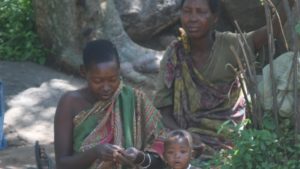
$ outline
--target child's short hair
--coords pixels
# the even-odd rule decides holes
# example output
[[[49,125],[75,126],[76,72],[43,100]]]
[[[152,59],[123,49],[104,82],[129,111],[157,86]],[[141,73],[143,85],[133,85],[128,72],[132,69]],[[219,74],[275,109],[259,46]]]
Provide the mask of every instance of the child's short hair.
[[[120,67],[120,63],[118,53],[116,48],[114,44],[108,40],[100,39],[98,40],[96,40],[88,42],[85,47],[83,51],[83,63],[86,68],[87,68],[92,64],[96,64],[103,63],[115,60],[118,66],[119,67]]]
[[[193,142],[191,134],[187,131],[185,130],[174,130],[168,133],[166,138],[164,142],[164,146],[166,146],[170,141],[170,139],[175,137],[177,139],[185,139],[183,138],[187,139],[188,143],[189,143],[189,147],[192,147],[193,146]]]

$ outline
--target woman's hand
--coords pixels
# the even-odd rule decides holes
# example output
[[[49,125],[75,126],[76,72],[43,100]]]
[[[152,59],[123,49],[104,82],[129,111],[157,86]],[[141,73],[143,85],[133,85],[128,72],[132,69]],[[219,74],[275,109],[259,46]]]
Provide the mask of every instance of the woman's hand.
[[[119,162],[120,158],[121,155],[122,157],[122,154],[123,148],[120,147],[116,145],[108,144],[101,144],[97,146],[97,151],[96,149],[98,157],[98,158],[102,160],[103,161],[110,161]]]
[[[127,148],[124,152],[123,150],[123,156],[127,159],[132,163],[134,164],[138,164],[142,162],[143,162],[143,161],[145,157],[145,156],[144,152],[141,151],[133,147],[129,147],[131,148]]]

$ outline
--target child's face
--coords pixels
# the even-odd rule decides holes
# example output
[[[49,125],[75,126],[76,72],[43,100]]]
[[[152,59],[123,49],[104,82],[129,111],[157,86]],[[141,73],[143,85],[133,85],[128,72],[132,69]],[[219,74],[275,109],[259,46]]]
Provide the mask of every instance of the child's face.
[[[119,85],[120,81],[119,74],[119,69],[117,65],[116,61],[108,61],[110,62],[96,64],[92,64],[86,72],[85,76],[88,82],[88,87],[96,99],[101,100],[107,100],[111,98],[117,89]]]
[[[185,169],[188,167],[192,152],[191,151],[188,140],[186,138],[182,138],[178,140],[175,138],[170,138],[168,143],[170,143],[165,146],[164,156],[166,163],[167,161],[168,166],[172,168],[173,169]]]

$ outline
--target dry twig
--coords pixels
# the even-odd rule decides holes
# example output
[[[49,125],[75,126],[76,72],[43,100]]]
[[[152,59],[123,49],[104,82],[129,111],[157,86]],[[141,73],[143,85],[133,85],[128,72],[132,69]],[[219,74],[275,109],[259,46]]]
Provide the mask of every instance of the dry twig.
[[[255,56],[248,43],[247,42],[245,35],[242,32],[237,22],[238,21],[234,21],[235,24],[237,29],[241,36],[238,39],[238,41],[242,50],[243,56],[243,58],[246,64],[247,72],[249,77],[249,81],[246,85],[248,86],[248,90],[251,97],[252,105],[252,114],[251,114],[254,126],[254,127],[259,128],[263,127],[262,126],[262,117],[261,100],[260,95],[258,90],[258,86],[256,78],[256,72],[254,67],[250,65],[255,65],[251,63],[252,59],[249,62],[249,58],[255,58]]]
[[[264,3],[266,19],[266,22],[268,34],[268,39],[269,57],[270,74],[272,89],[272,95],[273,99],[272,106],[272,112],[275,123],[277,133],[279,133],[279,126],[278,111],[277,92],[277,83],[274,76],[274,69],[273,62],[275,53],[275,49],[274,36],[272,19],[270,7],[271,6],[268,2],[270,1],[266,0],[267,3]]]

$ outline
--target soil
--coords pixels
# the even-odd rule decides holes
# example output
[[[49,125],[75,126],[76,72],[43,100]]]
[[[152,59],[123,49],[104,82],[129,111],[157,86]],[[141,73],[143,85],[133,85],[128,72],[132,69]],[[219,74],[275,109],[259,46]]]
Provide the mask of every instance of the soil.
[[[58,101],[62,94],[67,91],[76,89],[84,85],[84,80],[78,76],[63,73],[48,67],[29,62],[14,62],[0,61],[0,81],[2,81],[4,85],[5,106],[4,123],[4,131],[8,146],[4,150],[0,150],[0,168],[7,169],[35,169],[36,167],[34,149],[34,143],[38,140],[46,149],[48,154],[54,159],[53,138],[53,125],[55,110]],[[131,85],[144,91],[149,97],[153,97],[154,88],[144,84],[133,84],[125,80],[125,83]],[[154,79],[155,75],[148,75],[149,78]]]

